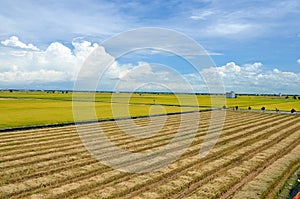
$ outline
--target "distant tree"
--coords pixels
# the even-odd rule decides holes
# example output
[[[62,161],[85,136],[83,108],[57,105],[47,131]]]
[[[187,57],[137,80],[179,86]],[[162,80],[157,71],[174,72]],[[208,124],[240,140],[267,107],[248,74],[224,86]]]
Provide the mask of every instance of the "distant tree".
[[[66,94],[68,94],[68,91],[65,91]]]
[[[296,100],[297,98],[298,97],[294,95],[293,98],[294,99]]]
[[[298,96],[298,100],[300,100],[300,96]]]
[[[14,91],[11,89],[8,91],[12,93]]]
[[[226,109],[226,105],[225,106],[224,104],[223,109]]]
[[[248,109],[249,110],[253,109],[249,106]]]
[[[285,99],[288,99],[289,97],[290,96],[286,96]]]
[[[64,91],[62,91],[62,94],[64,94]]]
[[[235,106],[235,110],[238,110],[240,108],[237,106]]]
[[[264,111],[265,111],[265,107],[262,107],[261,110]]]
[[[293,113],[297,111],[293,108],[292,110],[291,108],[291,113]]]

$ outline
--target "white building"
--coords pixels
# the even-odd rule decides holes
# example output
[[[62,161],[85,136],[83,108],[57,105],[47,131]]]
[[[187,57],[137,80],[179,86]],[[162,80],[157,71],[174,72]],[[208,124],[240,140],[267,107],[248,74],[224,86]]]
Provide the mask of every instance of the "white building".
[[[232,92],[226,92],[226,98],[236,98],[236,96],[235,92],[231,91]]]

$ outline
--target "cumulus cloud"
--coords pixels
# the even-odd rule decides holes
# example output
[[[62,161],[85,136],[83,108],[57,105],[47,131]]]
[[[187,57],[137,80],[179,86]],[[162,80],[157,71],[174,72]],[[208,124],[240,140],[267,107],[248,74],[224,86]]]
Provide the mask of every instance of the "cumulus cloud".
[[[233,90],[237,92],[248,93],[299,93],[298,85],[300,84],[300,73],[282,71],[276,68],[271,70],[265,69],[264,68],[262,63],[258,62],[251,64],[246,64],[242,66],[237,65],[235,62],[230,62],[225,65],[215,68],[206,69],[201,72],[208,73],[212,70],[217,70],[221,77],[223,78],[225,87],[228,91]]]
[[[40,50],[31,44],[25,44],[16,38],[10,38],[1,42],[5,47],[0,47],[0,58],[1,62],[0,75],[0,84],[4,87],[34,87],[36,82],[36,84],[46,82],[73,82],[79,70],[84,61],[87,57],[98,45],[85,41],[76,41],[72,42],[73,47],[72,49],[58,42],[53,42],[44,50]],[[12,46],[19,47],[18,49],[14,48],[8,48]]]
[[[79,58],[82,59],[86,59],[86,58],[95,48],[99,46],[97,43],[92,44],[91,42],[84,40],[80,38],[77,38],[72,41],[72,45],[74,46],[74,55]]]
[[[32,44],[31,43],[27,44],[24,43],[20,41],[18,37],[16,36],[11,36],[10,38],[3,41],[1,41],[1,45],[2,43],[4,46],[15,47],[19,47],[17,48],[32,50],[37,51],[40,49],[38,48]]]
[[[140,62],[121,77],[117,83],[116,81],[116,85],[115,89],[119,91],[156,91],[179,92],[194,92],[191,82],[189,82],[185,76],[179,73],[170,67],[164,65],[156,64],[151,64],[143,62]]]
[[[110,55],[106,51],[103,47],[85,40],[79,39],[74,39],[71,48],[59,42],[53,42],[45,50],[34,50],[28,47],[29,45],[18,40],[13,44],[9,43],[11,38],[2,42],[3,46],[0,46],[0,58],[1,62],[0,73],[0,82],[1,88],[35,88],[35,85],[42,84],[52,83],[58,86],[67,81],[72,86],[82,65],[88,56],[97,48],[101,56],[109,59],[112,64],[105,72],[101,80],[99,90],[133,90],[140,87],[141,90],[156,91],[195,92],[207,92],[207,86],[199,74],[194,73],[186,74],[180,74],[170,67],[142,62],[135,64],[128,63],[122,64],[117,61]],[[211,68],[207,68],[200,71],[203,77],[210,77],[210,75],[218,73],[223,80],[226,90],[232,90],[242,93],[299,93],[300,73],[284,71],[277,68],[270,69],[264,67],[263,63],[257,62],[248,64],[240,65],[234,62],[228,62],[222,66]],[[11,48],[12,45],[20,47],[18,48]],[[93,69],[90,73],[94,74]],[[95,67],[99,67],[96,63]]]
[[[297,61],[300,65],[300,59],[299,59]]]
[[[223,77],[226,77],[228,74],[233,75],[231,74],[235,74],[239,72],[240,72],[241,68],[241,67],[237,65],[233,62],[230,62],[228,63],[224,66],[219,67],[218,72],[219,70],[219,74]]]
[[[44,50],[32,51],[32,49],[20,48],[18,49],[6,47],[0,47],[0,58],[1,62],[0,73],[0,88],[7,88],[11,87],[20,88],[35,88],[35,85],[43,83],[51,83],[59,85],[63,82],[68,82],[73,84],[77,77],[77,75],[83,64],[91,53],[98,47],[97,55],[101,59],[107,58],[112,61],[112,65],[104,72],[104,83],[102,82],[105,87],[103,89],[113,88],[113,85],[127,74],[131,70],[136,67],[139,67],[140,63],[138,65],[128,64],[120,64],[110,55],[106,51],[103,47],[80,38],[77,38],[72,41],[72,49],[59,42],[53,42]],[[92,77],[99,74],[93,70],[83,72]],[[96,65],[97,69],[102,66]],[[6,41],[2,41],[9,46]]]
[[[111,79],[120,79],[124,77],[129,72],[133,69],[133,68],[138,67],[140,63],[139,62],[138,66],[135,66],[131,64],[125,64],[121,65],[116,61],[114,61],[108,69],[106,76]]]
[[[196,73],[184,74],[180,74],[173,71],[172,68],[159,65],[152,65],[148,63],[144,63],[140,62],[137,66],[133,66],[126,71],[119,80],[119,90],[131,90],[147,83],[146,90],[155,90],[162,91],[160,90],[168,91],[168,89],[177,92],[189,92],[193,91],[200,92],[207,92],[210,85],[206,85],[202,77],[208,78],[210,77],[214,79],[217,72],[223,80],[226,91],[234,90],[239,93],[281,93],[296,94],[300,92],[298,86],[300,83],[300,73],[288,72],[279,70],[278,68],[270,69],[265,68],[261,62],[257,62],[249,64],[239,65],[234,62],[230,62],[222,66],[209,68],[204,69],[200,71],[201,75]],[[154,83],[156,84],[150,84],[150,82]]]

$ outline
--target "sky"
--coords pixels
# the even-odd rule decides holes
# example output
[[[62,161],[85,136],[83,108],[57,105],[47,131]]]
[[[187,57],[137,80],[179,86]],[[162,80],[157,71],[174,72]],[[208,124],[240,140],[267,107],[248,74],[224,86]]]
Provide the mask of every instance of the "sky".
[[[102,56],[111,58],[113,62],[99,82],[97,90],[133,90],[156,91],[190,92],[190,86],[194,92],[208,92],[202,75],[216,70],[224,84],[224,91],[234,91],[238,93],[270,93],[300,94],[300,0],[234,0],[230,1],[222,0],[215,0],[167,1],[162,0],[142,1],[65,0],[60,1],[50,0],[45,1],[25,0],[21,1],[13,0],[0,0],[0,89],[72,89],[79,73],[86,60],[96,48],[101,48]],[[151,27],[164,28],[176,31],[192,39],[204,48],[212,60],[214,64],[198,71],[189,63],[181,57],[168,52],[164,52],[153,49],[135,51],[120,57],[112,57],[110,50],[102,43],[114,36],[124,32],[145,27]]]

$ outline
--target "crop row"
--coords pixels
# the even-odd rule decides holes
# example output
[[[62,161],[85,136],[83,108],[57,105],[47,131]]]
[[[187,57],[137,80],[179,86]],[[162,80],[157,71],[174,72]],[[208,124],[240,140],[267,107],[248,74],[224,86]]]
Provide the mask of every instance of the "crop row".
[[[178,173],[178,171],[183,167],[181,166],[177,166],[173,173]],[[119,180],[121,183],[125,181],[125,182],[127,181],[129,177],[133,177],[131,176],[127,176],[126,179],[122,178],[124,179],[119,179]],[[89,190],[90,191],[93,186],[91,185],[89,185],[84,183],[87,188],[87,190]],[[185,164],[188,161],[185,159],[184,158],[182,162]],[[196,152],[195,156],[197,153],[199,148],[193,151],[194,153]],[[84,187],[80,187],[80,191],[81,189],[80,193],[84,192],[82,191]],[[159,182],[162,178],[163,179],[166,177],[161,178],[161,176],[158,176],[158,179],[160,179]],[[191,165],[188,165],[188,167],[184,167],[187,169],[190,168]],[[139,182],[141,182],[141,180],[136,180]],[[153,182],[151,182],[150,184],[151,186]],[[103,188],[103,186],[100,187]],[[99,189],[99,187],[96,188]],[[145,183],[148,184],[150,183]],[[170,174],[169,172],[168,174]],[[114,183],[116,183],[115,181]],[[152,176],[153,178],[153,175]]]
[[[165,147],[176,134],[179,126],[186,132],[179,137],[176,144],[165,151],[165,157],[159,161],[169,161],[169,155],[181,149],[181,144],[192,138],[194,139],[191,145],[178,160],[164,167],[152,172],[141,174],[131,174],[118,171],[101,164],[89,154],[80,141],[74,126],[69,126],[54,128],[37,129],[0,134],[0,197],[7,198],[31,197],[42,198],[82,197],[99,198],[125,198],[144,197],[152,198],[181,197],[185,196],[206,198],[227,196],[231,197],[235,194],[243,193],[249,182],[259,185],[263,180],[261,176],[266,177],[278,164],[282,169],[267,180],[267,188],[260,192],[263,195],[268,195],[265,191],[274,188],[277,182],[283,183],[282,179],[298,159],[292,155],[299,145],[299,117],[295,115],[266,114],[228,111],[224,127],[215,146],[205,158],[199,158],[199,151],[205,138],[211,116],[210,112],[184,114],[185,119],[181,120],[181,115],[162,116],[150,127],[160,129],[157,133],[147,137],[147,125],[151,123],[150,119],[144,118],[132,120],[137,127],[133,129],[131,121],[124,120],[104,122],[97,124],[84,124],[79,127],[84,130],[83,136],[90,145],[95,144],[94,153],[114,160],[124,160],[118,163],[120,167],[130,164],[135,165],[154,160],[152,156],[145,156],[139,159],[133,160],[109,148],[105,143],[99,144],[99,126],[112,143],[126,150],[139,153],[154,152]],[[219,133],[212,128],[210,136],[215,137]],[[195,132],[195,120],[201,119]],[[125,133],[131,130],[137,137]],[[103,149],[110,151],[109,155],[103,153]],[[153,161],[153,167],[162,163]]]

